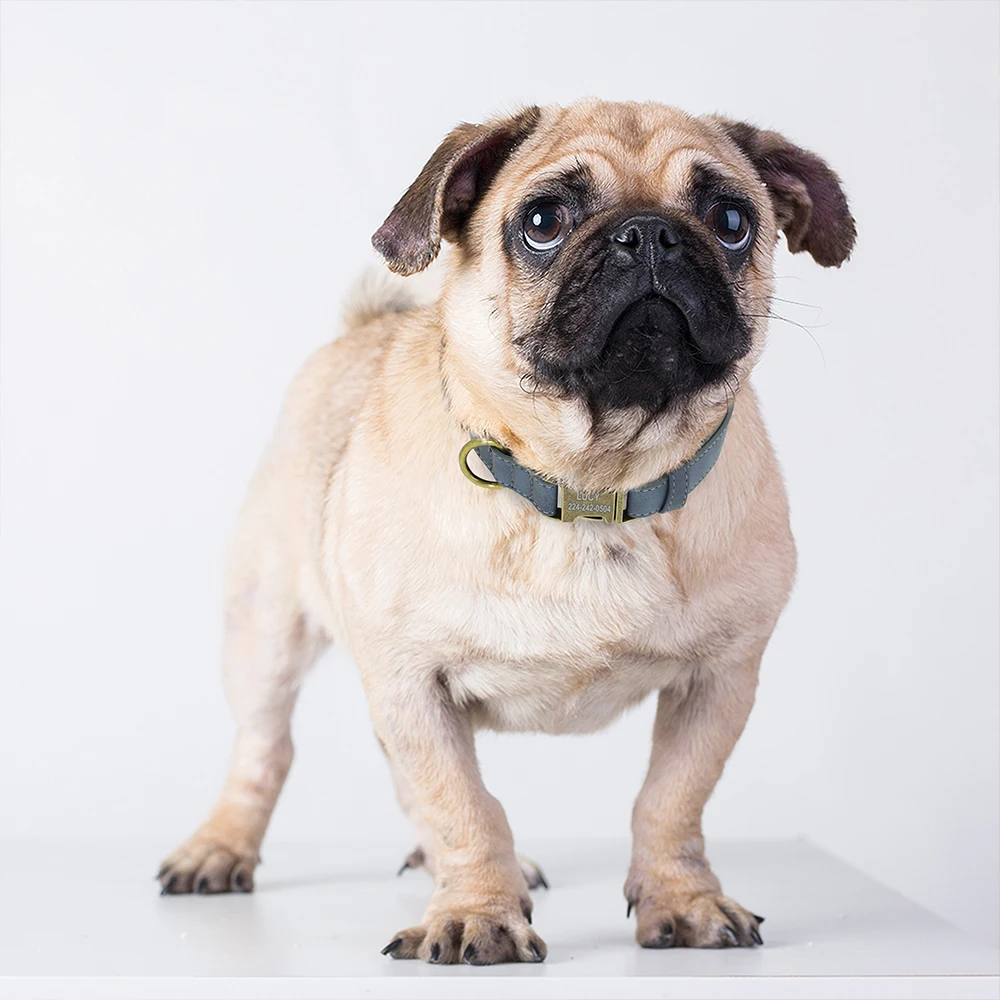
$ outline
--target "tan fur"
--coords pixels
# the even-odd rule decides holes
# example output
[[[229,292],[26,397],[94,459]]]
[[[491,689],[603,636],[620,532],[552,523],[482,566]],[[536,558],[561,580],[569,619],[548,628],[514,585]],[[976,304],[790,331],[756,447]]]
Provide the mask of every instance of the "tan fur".
[[[650,769],[633,815],[634,852],[625,892],[638,911],[637,938],[647,945],[749,943],[758,920],[724,896],[702,853],[701,813],[752,706],[760,657],[791,587],[796,562],[781,477],[748,379],[764,345],[764,320],[756,319],[752,347],[733,384],[705,394],[681,412],[653,421],[626,412],[597,429],[575,403],[523,388],[527,367],[512,345],[520,329],[543,309],[551,287],[518,279],[505,260],[498,236],[506,207],[516,203],[529,183],[583,159],[615,203],[670,205],[682,198],[693,163],[708,163],[754,190],[761,231],[744,279],[741,306],[758,317],[767,314],[776,228],[774,209],[750,162],[719,125],[658,105],[587,103],[546,110],[500,171],[447,262],[439,300],[409,309],[395,291],[355,305],[343,336],[311,357],[289,391],[279,428],[249,493],[231,559],[225,670],[240,733],[229,778],[212,818],[164,866],[173,891],[245,887],[291,755],[288,720],[302,673],[330,639],[347,645],[358,661],[375,729],[391,760],[401,801],[412,818],[437,883],[423,923],[399,934],[394,956],[453,961],[537,960],[545,947],[526,921],[531,904],[503,810],[481,783],[472,742],[476,728],[563,733],[596,731],[654,691],[660,697]],[[476,489],[460,474],[456,455],[471,431],[498,435],[521,463],[582,488],[632,488],[685,461],[720,419],[737,384],[735,414],[718,464],[681,510],[619,525],[547,520],[512,491]]]

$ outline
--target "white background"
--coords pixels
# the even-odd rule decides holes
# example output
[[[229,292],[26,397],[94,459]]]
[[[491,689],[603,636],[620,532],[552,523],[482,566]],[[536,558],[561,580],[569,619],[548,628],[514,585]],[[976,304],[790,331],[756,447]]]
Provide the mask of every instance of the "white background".
[[[826,157],[845,180],[860,232],[854,260],[833,272],[779,250],[776,312],[807,327],[778,322],[756,380],[787,481],[802,564],[796,592],[768,651],[756,710],[706,814],[709,837],[807,836],[983,938],[998,937],[997,331],[998,9],[996,3],[541,5],[76,3],[2,4],[2,341],[0,345],[0,833],[35,835],[185,836],[201,818],[218,788],[233,734],[217,674],[223,544],[289,378],[308,353],[335,333],[339,299],[369,257],[368,239],[448,128],[518,102],[567,102],[580,95],[659,100],[699,113],[717,110],[778,129]],[[350,658],[333,652],[308,681],[296,720],[298,758],[271,828],[274,839],[394,840],[405,852],[411,836],[398,813]],[[624,835],[647,758],[652,706],[648,703],[604,733],[588,737],[483,737],[485,775],[520,836]]]

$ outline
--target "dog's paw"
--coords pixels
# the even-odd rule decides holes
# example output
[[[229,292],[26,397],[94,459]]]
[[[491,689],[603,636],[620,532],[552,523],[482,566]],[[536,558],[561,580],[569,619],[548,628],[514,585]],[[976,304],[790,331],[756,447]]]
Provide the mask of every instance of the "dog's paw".
[[[163,862],[156,877],[161,887],[161,895],[185,894],[189,893],[212,894],[234,891],[239,892],[252,892],[254,885],[254,869],[259,860],[256,856],[241,852],[212,839],[196,836],[184,843]]]
[[[549,889],[549,884],[540,867],[530,859],[523,856],[518,855],[517,860],[523,876],[528,886],[528,888],[532,890],[540,887],[545,889]]]
[[[424,924],[398,932],[381,952],[396,959],[419,959],[434,964],[453,964],[488,965],[517,962],[537,963],[545,959],[547,952],[545,943],[530,927],[530,902],[526,900],[516,909],[501,905],[441,907],[426,918]]]
[[[759,929],[764,918],[751,913],[729,898],[711,893],[683,897],[666,892],[644,894],[634,889],[625,891],[628,901],[628,913],[636,912],[636,940],[644,948],[694,947],[701,948],[749,947],[764,944]]]
[[[543,888],[548,889],[549,884],[542,871],[536,863],[526,857],[518,855],[517,859],[521,872],[529,889]],[[408,870],[426,867],[433,875],[434,865],[428,863],[428,858],[424,849],[418,846],[406,857],[396,875],[401,875]]]
[[[407,855],[397,872],[397,876],[403,875],[407,870],[428,867],[426,855],[423,849],[418,846]]]

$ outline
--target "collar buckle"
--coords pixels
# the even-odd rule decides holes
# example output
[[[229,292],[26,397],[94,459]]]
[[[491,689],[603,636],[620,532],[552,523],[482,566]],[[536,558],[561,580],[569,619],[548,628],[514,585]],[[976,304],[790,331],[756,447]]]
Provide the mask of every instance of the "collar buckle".
[[[559,520],[563,522],[570,522],[579,518],[614,523],[623,523],[627,496],[625,491],[579,491],[567,486],[559,485],[558,492]]]

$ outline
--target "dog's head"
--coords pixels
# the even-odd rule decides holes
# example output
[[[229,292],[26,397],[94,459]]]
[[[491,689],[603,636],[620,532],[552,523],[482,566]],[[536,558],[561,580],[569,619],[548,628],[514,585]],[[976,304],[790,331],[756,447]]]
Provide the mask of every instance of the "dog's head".
[[[667,106],[586,101],[569,107],[531,108],[484,125],[461,125],[447,136],[372,240],[393,270],[406,275],[423,269],[437,256],[442,238],[455,244],[444,301],[446,329],[462,360],[458,369],[466,389],[493,413],[502,399],[505,425],[512,426],[516,392],[545,401],[543,421],[571,410],[591,441],[611,436],[619,446],[658,425],[688,422],[724,402],[760,357],[772,289],[772,255],[780,227],[792,252],[807,251],[823,266],[839,266],[851,252],[856,230],[837,177],[821,159],[771,132],[716,117],[694,118]]]

